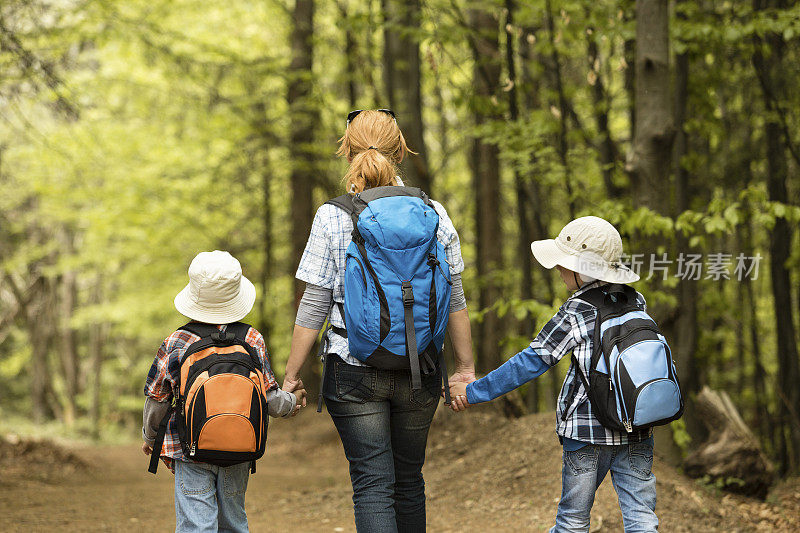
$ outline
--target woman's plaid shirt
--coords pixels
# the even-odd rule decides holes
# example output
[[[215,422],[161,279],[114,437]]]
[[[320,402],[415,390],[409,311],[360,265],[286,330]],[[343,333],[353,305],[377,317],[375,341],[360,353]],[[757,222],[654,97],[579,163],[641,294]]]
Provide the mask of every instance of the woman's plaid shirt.
[[[148,374],[144,390],[145,395],[159,402],[171,402],[176,395],[178,379],[180,375],[180,360],[191,344],[200,340],[199,336],[184,330],[177,330],[164,340],[156,355]],[[186,460],[183,455],[178,435],[175,412],[173,412],[168,424],[161,453],[161,457],[167,467],[172,468],[172,461],[177,459]],[[244,340],[256,349],[262,364],[264,378],[267,383],[267,390],[277,389],[278,385],[270,366],[268,355],[263,337],[256,329],[251,327]],[[225,325],[219,325],[219,329],[224,331]]]

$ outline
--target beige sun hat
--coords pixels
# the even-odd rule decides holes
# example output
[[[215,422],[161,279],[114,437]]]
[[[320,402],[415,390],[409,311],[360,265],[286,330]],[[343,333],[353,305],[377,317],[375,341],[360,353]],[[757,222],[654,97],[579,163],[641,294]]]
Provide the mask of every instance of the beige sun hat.
[[[209,324],[227,324],[241,320],[250,312],[255,302],[256,292],[254,285],[243,275],[240,263],[229,252],[216,250],[212,252],[201,252],[194,258],[189,267],[189,283],[174,299],[175,308],[182,314],[191,319]]]
[[[621,263],[623,248],[619,232],[606,220],[593,216],[586,216],[571,221],[563,228],[556,239],[541,240],[531,243],[531,249],[536,260],[549,270],[558,265],[583,275],[611,283],[630,283],[638,281],[640,276]]]

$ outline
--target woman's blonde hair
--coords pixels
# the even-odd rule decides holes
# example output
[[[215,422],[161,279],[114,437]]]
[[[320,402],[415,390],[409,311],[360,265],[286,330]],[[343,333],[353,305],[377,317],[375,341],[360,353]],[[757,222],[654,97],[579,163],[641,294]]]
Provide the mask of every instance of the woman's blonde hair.
[[[398,166],[407,153],[416,154],[408,148],[402,133],[393,117],[384,111],[367,110],[359,113],[348,125],[344,134],[340,140],[340,146],[336,154],[347,158],[350,163],[348,170],[343,179],[344,184],[347,192],[357,193],[369,188],[397,184],[396,179],[399,172]]]

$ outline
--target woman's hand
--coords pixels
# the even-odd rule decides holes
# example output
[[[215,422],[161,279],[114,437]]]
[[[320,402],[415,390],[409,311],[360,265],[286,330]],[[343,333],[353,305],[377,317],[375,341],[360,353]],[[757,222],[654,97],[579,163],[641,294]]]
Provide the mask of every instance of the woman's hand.
[[[472,382],[476,380],[475,372],[474,369],[466,369],[464,370],[458,370],[449,378],[449,382],[452,383],[462,382],[467,384]]]
[[[296,398],[296,404],[290,417],[293,417],[297,415],[302,407],[305,407],[307,394],[305,389],[301,387],[296,389],[292,392]],[[302,385],[302,382],[299,383]]]
[[[296,415],[299,409],[306,406],[306,393],[302,379],[294,377],[286,376],[283,383],[282,390],[289,392],[294,393],[297,398],[297,404],[294,412],[292,416]]]

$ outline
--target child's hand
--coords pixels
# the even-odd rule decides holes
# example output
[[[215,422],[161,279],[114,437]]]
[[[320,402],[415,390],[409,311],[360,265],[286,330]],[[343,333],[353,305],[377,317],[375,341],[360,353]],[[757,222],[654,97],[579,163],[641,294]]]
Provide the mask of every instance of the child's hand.
[[[290,416],[293,417],[297,415],[301,408],[305,407],[307,394],[305,388],[302,388],[292,391],[296,398],[296,404],[294,410]]]
[[[470,405],[467,400],[466,393],[467,383],[463,382],[450,383],[451,409],[456,412],[457,412],[466,410]]]
[[[148,456],[151,455],[152,451],[152,447],[146,443],[143,443],[142,448],[143,453]]]

